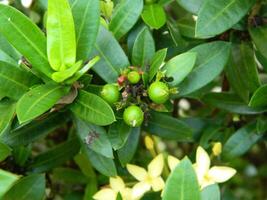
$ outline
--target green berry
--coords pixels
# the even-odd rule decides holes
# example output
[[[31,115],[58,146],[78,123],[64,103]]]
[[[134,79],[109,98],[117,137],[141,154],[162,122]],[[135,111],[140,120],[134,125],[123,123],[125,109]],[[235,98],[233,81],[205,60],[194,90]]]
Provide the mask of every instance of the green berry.
[[[167,85],[167,84],[164,83],[159,81],[156,81],[149,86],[148,91],[148,95],[151,100],[155,103],[158,104],[162,104],[166,102],[169,98],[169,89]]]
[[[126,124],[132,127],[137,127],[141,126],[144,119],[144,114],[141,108],[137,106],[133,105],[128,107],[124,110],[123,117],[123,118]]]
[[[132,71],[128,73],[127,77],[128,81],[132,84],[136,84],[140,81],[141,77],[139,73],[136,71]]]
[[[101,93],[100,93],[102,98],[110,104],[114,104],[114,103],[118,102],[120,95],[118,86],[114,84],[107,84],[105,85],[104,85],[101,91]]]

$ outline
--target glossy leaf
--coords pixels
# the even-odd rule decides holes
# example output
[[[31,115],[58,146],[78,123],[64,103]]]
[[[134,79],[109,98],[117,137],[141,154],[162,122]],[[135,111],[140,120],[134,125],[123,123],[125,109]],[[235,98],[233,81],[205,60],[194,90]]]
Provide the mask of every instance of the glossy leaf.
[[[16,61],[17,64],[17,62],[20,58],[21,56],[19,52],[14,48],[2,34],[0,34],[0,49],[7,55],[15,61]]]
[[[106,130],[102,127],[96,126],[92,124],[84,122],[84,121],[77,119],[76,118],[77,133],[81,141],[85,147],[85,148],[89,148],[94,151],[100,154],[109,158],[113,158],[112,146],[108,138]]]
[[[181,19],[177,21],[177,25],[181,34],[182,35],[189,38],[195,38],[195,24],[196,22],[191,18],[184,18],[182,19]]]
[[[201,7],[198,13],[198,17],[196,25],[196,37],[205,38],[212,37],[221,33],[232,27],[234,25],[246,15],[251,6],[257,1],[253,0],[242,0],[244,1],[236,0],[224,0],[216,1],[216,3],[212,0],[206,0]]]
[[[16,108],[17,115],[20,122],[21,123],[23,123],[33,119],[39,116],[53,107],[60,98],[67,94],[69,88],[65,88],[60,85],[46,84],[48,85],[39,85],[39,86],[32,89],[24,95],[23,96],[18,102]]]
[[[2,50],[0,48],[0,61],[1,61],[12,64],[13,65],[17,65],[17,64],[16,60],[15,60]]]
[[[66,113],[56,113],[42,120],[34,120],[30,123],[12,130],[6,134],[3,135],[1,139],[3,141],[7,144],[11,146],[26,145],[39,139],[44,137],[48,134],[52,132],[70,120],[70,116]]]
[[[196,175],[191,162],[188,158],[184,158],[176,167],[169,176],[167,180],[166,185],[163,192],[163,200],[178,200],[176,199],[183,200],[200,200],[200,194],[199,187]]]
[[[55,168],[52,173],[53,180],[66,183],[69,184],[85,184],[90,180],[85,176],[84,176],[82,172],[78,170],[70,168],[62,167],[58,167],[60,168]]]
[[[244,103],[242,101],[239,97],[234,94],[228,93],[209,93],[203,97],[203,101],[208,104],[215,107],[225,110],[226,110],[232,113],[245,114],[247,115],[256,114],[262,113],[266,111],[266,109],[260,108],[253,108],[248,106]]]
[[[1,169],[0,170],[0,178],[1,182],[0,193],[0,198],[2,199],[4,194],[8,191],[13,184],[19,179],[19,176],[11,173],[7,171],[5,171]]]
[[[1,162],[7,158],[11,153],[11,149],[5,144],[1,142],[0,143],[0,162]]]
[[[34,172],[36,173],[43,172],[47,171],[53,168],[62,164],[68,160],[72,159],[79,151],[80,149],[80,144],[78,139],[77,138],[73,138],[61,144],[60,144],[53,148],[45,152],[34,157],[31,163],[28,167],[30,169]]]
[[[39,82],[39,80],[29,72],[27,72],[15,66],[5,62],[0,61],[0,88],[1,92],[3,95],[11,98],[17,100],[25,93],[30,89],[28,88]]]
[[[11,121],[15,114],[15,112],[16,104],[14,102],[10,101],[6,102],[7,101],[3,102],[5,101],[1,102],[0,103],[0,136],[2,132],[10,125]]]
[[[75,0],[73,4],[72,5],[72,11],[75,24],[76,33],[77,53],[77,60],[82,60],[87,61],[95,43],[97,35],[99,29],[100,19],[100,14],[99,1],[95,0]]]
[[[162,49],[158,51],[154,54],[154,55],[152,59],[149,71],[149,81],[151,82],[154,77],[157,73],[164,62],[165,59],[167,54],[167,49]]]
[[[227,79],[231,87],[238,95],[244,102],[248,102],[249,95],[249,91],[245,83],[246,81],[241,79],[244,79],[242,78],[243,72],[242,57],[240,53],[240,47],[241,46],[232,44],[231,53],[231,57],[230,55],[229,61],[227,65],[225,70]]]
[[[98,125],[107,125],[112,123],[116,120],[112,109],[103,99],[96,95],[85,91],[81,89],[78,96],[75,101],[71,106],[71,110],[73,111],[75,115],[84,120],[90,123],[92,123]]]
[[[147,4],[149,5],[145,5],[141,16],[145,23],[151,27],[152,28],[158,29],[162,27],[166,22],[166,17],[165,12],[162,5],[156,4]]]
[[[118,156],[118,158],[122,166],[126,166],[127,163],[131,163],[130,162],[134,156],[134,155],[136,152],[139,142],[140,135],[141,133],[141,129],[139,128],[131,128],[131,131],[126,142],[123,146],[124,147],[120,148],[117,152]]]
[[[45,175],[41,174],[33,174],[31,175],[30,175],[20,179],[15,185],[13,185],[11,189],[5,194],[4,199],[15,200],[19,199],[22,200],[34,199],[35,200],[42,200],[45,196]]]
[[[213,184],[213,185],[208,186],[204,188],[201,192],[201,200],[219,200],[221,199],[220,190],[219,186],[217,184]]]
[[[250,106],[253,107],[260,107],[267,106],[267,100],[266,102],[267,96],[267,85],[265,85],[261,87],[256,90],[251,99],[249,103]]]
[[[222,71],[228,60],[230,53],[230,47],[229,43],[225,42],[211,42],[213,43],[208,43],[200,45],[190,50],[189,52],[197,53],[197,57],[195,67],[192,71],[179,86],[179,95],[186,95],[191,93],[203,87],[215,79]]]
[[[63,71],[67,68],[72,66],[76,60],[76,42],[74,22],[69,3],[67,0],[60,0],[56,1],[52,0],[48,0],[48,4],[47,23],[46,25],[47,29],[47,51],[49,62],[52,68],[56,71]]]
[[[132,131],[132,128],[128,126],[128,125],[124,123],[125,122],[121,120],[114,123],[109,127],[108,136],[109,139],[111,143],[114,150],[117,150],[122,148],[125,144],[126,143],[129,136]]]
[[[108,158],[97,153],[88,148],[84,148],[84,150],[83,150],[87,156],[91,163],[94,168],[101,173],[106,176],[113,177],[117,175],[117,172],[116,167],[114,161],[110,158]]]
[[[32,64],[35,69],[49,77],[51,76],[52,70],[49,65],[49,64],[46,52],[46,40],[45,35],[41,31],[33,22],[20,12],[13,7],[7,6],[0,4],[0,23],[1,25],[0,29],[0,33],[4,35],[7,40]]]
[[[227,158],[227,159],[231,159],[242,155],[248,151],[262,136],[262,134],[257,134],[256,123],[254,122],[251,123],[243,127],[238,130],[228,139],[223,148],[223,156]]]
[[[126,1],[121,1],[116,8],[112,16],[111,21],[109,25],[109,29],[117,39],[119,39],[123,36],[131,29],[138,19],[142,11],[143,7],[143,0],[124,0]]]
[[[249,30],[250,36],[251,36],[254,43],[257,48],[266,59],[267,57],[267,48],[263,41],[265,41],[267,38],[267,26],[259,26],[261,27],[254,28],[250,28]]]
[[[176,0],[183,8],[192,13],[197,14],[201,6],[205,1],[206,0]]]
[[[158,136],[162,138],[167,139],[181,141],[192,141],[192,131],[190,127],[188,125],[181,121],[177,119],[167,115],[155,112],[151,112],[151,117],[149,121],[148,122],[148,126],[144,126],[145,130],[150,133]]]
[[[100,56],[100,61],[95,64],[97,65],[94,65],[93,70],[104,80],[109,83],[113,83],[116,82],[118,77],[122,70],[129,66],[129,62],[127,57],[122,49],[119,44],[109,31],[104,28],[105,27],[100,26],[100,28],[94,50],[93,49],[92,57],[96,56]]]
[[[176,86],[183,81],[192,70],[195,64],[197,56],[197,54],[193,52],[186,52],[188,53],[179,54],[181,55],[176,56],[167,62],[165,66],[164,65],[164,70],[166,70],[166,76],[168,77],[172,77],[173,79],[173,81],[169,83],[172,86]]]
[[[135,66],[139,66],[145,69],[145,66],[150,64],[155,52],[155,45],[154,40],[148,28],[144,28],[137,36],[135,41],[134,44],[132,52],[132,64]]]

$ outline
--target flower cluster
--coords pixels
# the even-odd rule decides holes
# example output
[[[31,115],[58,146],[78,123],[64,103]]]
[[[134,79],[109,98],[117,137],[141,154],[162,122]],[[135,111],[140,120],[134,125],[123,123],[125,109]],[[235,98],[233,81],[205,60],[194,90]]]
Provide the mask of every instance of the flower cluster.
[[[119,176],[110,178],[110,183],[108,187],[105,187],[95,194],[93,198],[96,200],[107,200],[105,199],[115,200],[117,199],[117,195],[120,194],[123,200],[137,200],[141,198],[146,193],[152,189],[155,192],[163,191],[165,183],[161,175],[164,167],[164,158],[163,154],[159,154],[148,164],[147,171],[145,168],[135,165],[129,164],[126,166],[129,173],[138,181],[132,188],[126,187],[124,181]],[[193,164],[199,184],[201,190],[206,187],[213,184],[225,182],[235,175],[236,171],[235,169],[229,167],[219,166],[214,166],[210,168],[211,161],[209,155],[203,148],[199,146],[196,153],[196,160],[195,164]],[[168,166],[172,172],[180,162],[180,160],[173,156],[169,155],[167,158]],[[215,143],[213,147],[213,155],[218,156],[221,151],[221,144]],[[150,142],[149,138],[146,138],[145,142],[150,144],[149,147],[153,146],[152,139]]]

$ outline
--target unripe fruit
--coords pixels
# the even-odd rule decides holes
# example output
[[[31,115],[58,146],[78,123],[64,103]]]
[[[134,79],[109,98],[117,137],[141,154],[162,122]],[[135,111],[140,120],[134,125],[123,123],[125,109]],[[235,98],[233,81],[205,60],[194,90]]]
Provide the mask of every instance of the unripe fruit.
[[[132,127],[137,127],[141,126],[144,119],[144,114],[141,108],[137,106],[133,105],[128,107],[124,110],[123,117],[123,118],[126,124]]]
[[[108,84],[104,85],[102,89],[100,95],[101,93],[101,97],[110,104],[114,104],[114,103],[118,102],[119,98],[120,95],[118,86],[114,84]]]
[[[169,89],[167,85],[167,84],[164,83],[159,81],[156,81],[149,86],[148,91],[148,95],[149,97],[154,103],[161,104],[165,103],[169,98]]]
[[[136,84],[140,81],[141,77],[139,73],[136,71],[133,71],[129,72],[127,76],[128,80],[131,84]]]

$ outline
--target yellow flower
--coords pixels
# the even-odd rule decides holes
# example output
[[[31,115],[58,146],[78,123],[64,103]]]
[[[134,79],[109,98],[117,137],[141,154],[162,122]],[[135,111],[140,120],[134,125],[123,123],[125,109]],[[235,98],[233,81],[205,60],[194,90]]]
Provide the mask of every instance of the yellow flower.
[[[134,165],[129,164],[128,163],[127,168],[130,174],[134,176],[139,182],[134,186],[132,190],[134,199],[135,198],[140,198],[148,191],[152,188],[155,192],[163,190],[165,184],[161,176],[160,176],[162,172],[164,165],[164,161],[163,156],[164,155],[160,154],[152,160],[148,166],[147,172],[144,168]]]
[[[219,166],[215,166],[210,168],[210,158],[206,151],[201,147],[199,146],[197,149],[196,158],[196,162],[193,166],[196,172],[199,184],[201,188],[202,189],[209,185],[211,185],[216,183],[220,183],[224,182],[228,180],[235,175],[236,171],[235,169],[229,167]],[[171,171],[173,171],[178,164],[179,164],[180,160],[172,156],[168,156],[168,164]]]
[[[154,148],[154,143],[153,139],[149,136],[145,136],[145,140],[143,141],[145,141],[145,145],[148,150],[153,150]]]
[[[93,197],[93,199],[98,200],[116,200],[117,198],[118,193],[120,193],[122,197],[123,200],[137,200],[137,198],[133,198],[132,191],[132,189],[126,187],[125,184],[122,179],[118,176],[113,178],[111,176],[110,181],[110,187],[108,188],[104,188],[97,192]]]
[[[215,142],[212,148],[212,151],[214,156],[219,156],[221,154],[222,150],[222,144],[220,142],[216,142],[216,144]]]
[[[228,167],[219,166],[215,166],[210,168],[210,158],[206,151],[201,147],[197,148],[196,158],[196,162],[194,165],[195,170],[197,175],[198,181],[202,189],[209,185],[211,185],[216,183],[220,183],[224,182],[228,180],[235,175],[236,171],[235,169]]]

